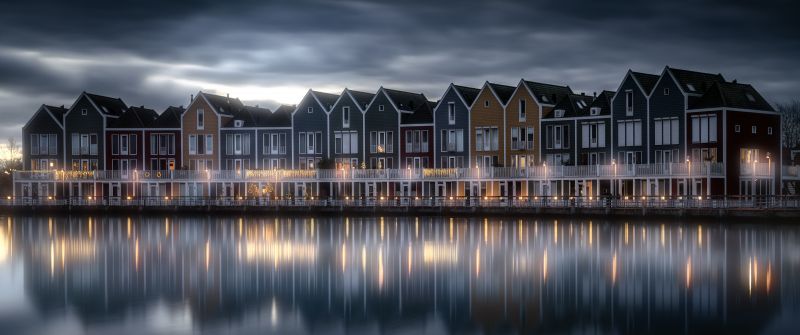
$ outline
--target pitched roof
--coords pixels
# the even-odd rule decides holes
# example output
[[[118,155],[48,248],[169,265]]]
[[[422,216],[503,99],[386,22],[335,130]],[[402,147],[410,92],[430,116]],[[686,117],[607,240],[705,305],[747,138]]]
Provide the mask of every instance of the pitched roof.
[[[259,127],[291,127],[292,118],[291,116],[292,112],[296,109],[296,106],[290,105],[281,105],[274,111],[268,114],[264,115],[259,119],[257,120]]]
[[[63,122],[63,115],[69,110],[62,106],[59,107],[47,105],[42,105],[44,106],[46,111],[51,114],[51,115],[57,122],[60,126]]]
[[[546,104],[554,104],[565,96],[574,93],[569,86],[564,86],[528,81],[523,81],[528,88],[536,98],[539,101]]]
[[[505,85],[493,83],[487,83],[495,93],[500,100],[503,105],[507,104],[508,100],[510,99],[514,92],[516,88],[512,86]]]
[[[89,99],[99,108],[101,112],[107,115],[117,116],[121,116],[127,109],[126,104],[119,98],[113,98],[105,96],[84,92]]]
[[[411,113],[402,113],[401,118],[401,125],[410,124],[428,124],[433,122],[433,110],[436,104],[435,102],[427,101],[420,105]]]
[[[720,82],[725,82],[724,77],[720,74],[715,74],[693,71],[667,67],[667,70],[670,71],[677,81],[683,91],[692,94],[702,94],[715,83]]]
[[[581,116],[591,116],[589,112],[591,108],[599,108],[600,111],[597,116],[611,115],[610,111],[611,101],[616,92],[604,90],[593,100],[589,106],[584,112]]]
[[[242,127],[254,127],[258,126],[259,119],[266,117],[265,115],[271,114],[270,110],[265,108],[261,108],[257,106],[242,106],[242,108],[232,113],[233,118],[227,122],[224,126],[226,128],[230,128],[235,127],[236,121],[242,121]]]
[[[480,93],[480,89],[469,87],[452,84],[454,88],[457,92],[464,100],[468,106],[471,106],[479,94]]]
[[[564,113],[562,117],[574,117],[588,115],[589,105],[593,102],[594,98],[593,96],[578,94],[569,94],[561,97],[559,101],[555,105],[547,114],[543,115],[543,119],[555,119],[555,110],[564,110]]]
[[[375,95],[376,94],[357,91],[347,89],[349,93],[358,105],[358,106],[362,111],[366,109],[371,101],[372,101]]]
[[[163,112],[151,123],[150,127],[155,128],[181,128],[181,116],[185,110],[182,106],[178,107],[170,106]]]
[[[231,98],[227,96],[223,96],[202,92],[200,92],[218,113],[225,115],[232,115],[237,112],[243,110],[244,104],[237,98]]]
[[[728,82],[715,82],[706,92],[703,96],[690,103],[689,109],[718,108],[724,107],[756,110],[765,111],[775,111],[773,107],[769,104],[757,90],[748,84],[743,84]]]
[[[420,106],[425,104],[428,102],[424,95],[420,93],[414,93],[403,91],[388,89],[383,88],[383,90],[392,102],[399,110],[407,112],[413,112],[417,110]]]
[[[660,77],[660,76],[654,74],[650,74],[632,71],[630,72],[633,76],[642,87],[645,91],[645,94],[649,95],[651,93]]]
[[[319,101],[323,106],[322,106],[325,111],[329,111],[334,104],[335,104],[338,99],[340,95],[322,92],[311,90],[311,92]]]
[[[112,128],[142,128],[149,127],[152,122],[157,119],[158,115],[155,111],[149,108],[145,108],[144,106],[138,107],[132,106],[117,119],[108,119],[108,126]]]

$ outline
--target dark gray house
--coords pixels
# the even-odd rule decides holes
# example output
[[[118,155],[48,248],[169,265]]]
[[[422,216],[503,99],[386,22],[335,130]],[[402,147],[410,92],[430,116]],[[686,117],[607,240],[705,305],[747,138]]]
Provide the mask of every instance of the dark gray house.
[[[657,75],[636,72],[629,70],[611,100],[613,125],[612,130],[613,145],[612,150],[613,158],[617,164],[641,164],[649,162],[649,150],[647,121],[649,113],[649,105],[648,101],[650,94],[659,78]]]
[[[42,105],[22,128],[22,161],[25,170],[59,170],[65,168],[63,161],[63,117],[67,110],[64,106],[59,107]]]
[[[593,99],[588,108],[580,110],[576,117],[576,135],[577,165],[606,165],[610,164],[611,158],[611,100],[615,92],[609,91],[603,91],[598,96]]]
[[[294,146],[297,150],[293,150],[293,167],[296,169],[314,169],[319,163],[323,159],[329,158],[330,147],[328,139],[329,129],[329,113],[339,96],[339,95],[309,90],[308,92],[297,106],[292,115],[293,135]]]
[[[713,74],[665,67],[649,98],[649,119],[648,128],[653,130],[650,133],[650,163],[683,163],[687,154],[686,128],[688,130],[686,115],[688,105],[701,97],[715,83],[724,83],[726,79],[720,74]]]
[[[240,172],[244,170],[255,169],[257,165],[256,129],[258,128],[257,119],[262,118],[272,112],[268,109],[243,105],[241,109],[232,111],[233,117],[220,127],[220,165],[223,170],[237,171]]]
[[[331,158],[335,161],[337,169],[342,168],[360,168],[362,163],[364,163],[364,115],[370,102],[374,99],[375,94],[345,89],[330,111],[329,117],[330,132],[328,141],[331,143]]]
[[[552,110],[542,115],[541,124],[544,139],[542,149],[542,156],[548,166],[571,165],[575,165],[577,161],[578,151],[577,139],[578,127],[577,121],[585,115],[593,99],[592,96],[573,94],[569,94],[561,97]]]
[[[127,109],[126,105],[120,98],[114,98],[83,92],[69,110],[64,114],[64,161],[68,169],[75,170],[105,170],[111,168],[106,166],[105,161],[106,144],[104,136],[106,127],[123,114]]]
[[[368,169],[399,169],[400,151],[400,135],[399,137],[401,113],[412,113],[420,106],[428,102],[423,94],[413,93],[388,89],[381,87],[370,104],[364,115],[364,133],[367,139],[365,149],[365,161]]]
[[[437,168],[466,168],[471,160],[469,156],[470,130],[470,108],[480,92],[480,89],[456,85],[451,83],[438,103],[433,110],[433,118],[434,128],[433,141],[434,163]]]
[[[257,120],[256,138],[258,151],[256,153],[259,158],[258,169],[291,169],[292,141],[292,113],[297,107],[293,105],[282,105],[272,112],[267,114],[259,114]]]

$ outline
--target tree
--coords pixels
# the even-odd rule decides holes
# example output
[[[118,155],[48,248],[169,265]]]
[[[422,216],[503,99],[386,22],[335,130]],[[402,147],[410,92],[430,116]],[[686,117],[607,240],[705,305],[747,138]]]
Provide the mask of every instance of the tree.
[[[15,137],[8,137],[7,141],[6,148],[8,152],[8,159],[11,160],[18,158],[16,157],[19,151],[19,146]]]
[[[800,100],[793,100],[791,102],[777,105],[777,109],[782,117],[782,142],[783,146],[791,149],[800,146]]]

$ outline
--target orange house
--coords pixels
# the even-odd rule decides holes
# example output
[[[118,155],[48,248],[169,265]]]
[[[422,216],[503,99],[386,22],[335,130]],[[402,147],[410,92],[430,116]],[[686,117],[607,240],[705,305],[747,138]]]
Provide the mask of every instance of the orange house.
[[[558,100],[562,97],[573,93],[569,87],[528,81],[522,79],[506,105],[505,110],[506,129],[505,140],[505,155],[507,162],[506,166],[517,167],[529,167],[537,165],[542,161],[540,149],[540,121],[542,116],[550,112]]]
[[[487,168],[506,166],[505,147],[505,107],[516,87],[486,82],[471,106],[470,119],[470,157],[473,157],[470,167]],[[491,182],[493,183],[481,182],[470,184],[470,194],[491,197],[508,195],[505,183]]]
[[[205,93],[201,91],[192,100],[186,111],[181,117],[183,160],[184,168],[195,170],[220,170],[219,128],[231,120],[235,114],[243,109],[243,105],[241,101],[227,97]]]

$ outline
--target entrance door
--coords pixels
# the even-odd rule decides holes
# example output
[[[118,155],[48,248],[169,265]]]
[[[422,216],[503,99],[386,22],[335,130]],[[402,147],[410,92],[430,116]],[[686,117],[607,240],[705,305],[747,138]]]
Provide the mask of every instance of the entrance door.
[[[114,205],[119,204],[119,202],[121,194],[121,188],[119,183],[112,183],[109,185],[110,193],[110,199],[109,197],[110,203]]]

